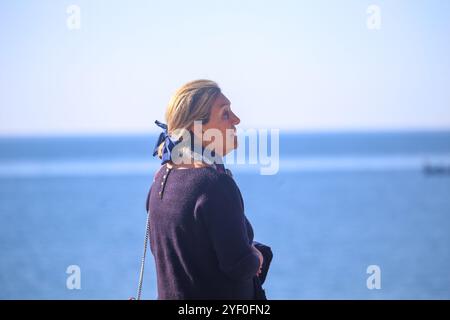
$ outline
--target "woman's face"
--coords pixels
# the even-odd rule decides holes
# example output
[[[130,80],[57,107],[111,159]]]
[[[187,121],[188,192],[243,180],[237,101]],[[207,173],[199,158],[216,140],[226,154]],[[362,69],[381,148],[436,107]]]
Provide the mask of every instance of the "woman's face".
[[[203,144],[206,146],[210,145],[214,140],[215,146],[219,146],[215,150],[222,156],[226,155],[234,149],[236,149],[238,145],[235,126],[240,123],[240,119],[231,111],[230,102],[222,93],[220,93],[213,105],[208,123],[202,125],[204,133]],[[222,143],[215,143],[215,135],[214,131],[218,132],[215,130],[208,131],[208,129],[217,129],[221,133]]]

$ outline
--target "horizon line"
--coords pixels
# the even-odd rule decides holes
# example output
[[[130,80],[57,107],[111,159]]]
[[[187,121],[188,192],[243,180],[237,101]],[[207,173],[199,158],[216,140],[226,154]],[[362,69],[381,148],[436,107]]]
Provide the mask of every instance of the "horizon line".
[[[359,133],[363,134],[368,133],[427,133],[450,132],[450,126],[446,127],[358,127],[345,127],[315,128],[271,128],[262,126],[258,128],[237,128],[244,130],[254,129],[258,130],[262,129],[269,130],[279,130],[280,134],[321,134],[325,133],[334,134]],[[32,138],[85,137],[90,137],[139,136],[143,136],[159,134],[160,130],[151,129],[146,131],[108,131],[104,130],[94,131],[76,131],[44,132],[40,131],[30,132],[0,132],[0,139],[9,138]]]

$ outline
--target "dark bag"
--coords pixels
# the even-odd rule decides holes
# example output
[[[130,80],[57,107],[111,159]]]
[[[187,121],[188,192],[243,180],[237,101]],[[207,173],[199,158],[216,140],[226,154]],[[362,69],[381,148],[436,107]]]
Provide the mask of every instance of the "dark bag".
[[[265,293],[265,291],[262,286],[267,276],[268,272],[273,256],[272,251],[270,247],[255,241],[254,240],[253,244],[261,253],[263,256],[263,264],[261,270],[261,275],[254,277],[255,299],[258,300],[267,300]]]

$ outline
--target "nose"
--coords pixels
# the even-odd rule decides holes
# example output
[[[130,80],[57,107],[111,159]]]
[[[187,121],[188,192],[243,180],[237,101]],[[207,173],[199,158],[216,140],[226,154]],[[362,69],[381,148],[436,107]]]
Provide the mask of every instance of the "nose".
[[[235,116],[237,115],[235,114],[232,112],[231,111],[232,115],[232,119],[233,125],[237,125],[241,122],[240,121],[239,117]]]

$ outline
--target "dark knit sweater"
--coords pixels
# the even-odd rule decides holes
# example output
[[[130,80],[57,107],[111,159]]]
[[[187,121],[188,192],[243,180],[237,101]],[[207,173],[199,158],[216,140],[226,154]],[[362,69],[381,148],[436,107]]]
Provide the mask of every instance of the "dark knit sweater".
[[[158,299],[255,299],[254,277],[259,267],[259,258],[251,247],[253,239],[253,229],[244,214],[243,200],[239,189],[231,177],[210,167],[186,169],[173,169],[168,172],[165,164],[156,174],[149,195],[147,204],[150,211],[150,246],[155,260],[157,276]]]

